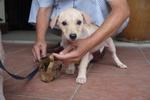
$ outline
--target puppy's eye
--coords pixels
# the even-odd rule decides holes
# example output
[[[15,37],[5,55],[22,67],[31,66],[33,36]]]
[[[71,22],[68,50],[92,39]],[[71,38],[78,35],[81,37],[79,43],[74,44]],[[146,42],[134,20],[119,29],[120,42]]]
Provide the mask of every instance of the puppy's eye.
[[[77,23],[77,25],[81,25],[82,21],[80,20],[78,20]]]
[[[66,26],[67,24],[66,20],[65,22],[64,20],[62,23],[63,26]]]

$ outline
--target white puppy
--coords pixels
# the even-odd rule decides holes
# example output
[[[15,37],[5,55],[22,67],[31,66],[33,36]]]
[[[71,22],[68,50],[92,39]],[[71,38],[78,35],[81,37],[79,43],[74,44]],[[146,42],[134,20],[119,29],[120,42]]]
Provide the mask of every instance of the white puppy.
[[[64,48],[68,47],[67,49],[68,51],[73,48],[69,46],[68,45],[67,41],[74,41],[78,39],[83,39],[89,36],[99,28],[97,26],[90,23],[89,18],[90,17],[86,16],[87,15],[73,8],[70,8],[60,13],[59,16],[58,16],[51,21],[51,27],[54,27],[56,25],[61,29],[63,33],[62,36],[62,46],[66,47]],[[101,50],[99,51],[102,52],[104,47],[108,47],[112,54],[112,58],[113,58],[118,67],[123,68],[127,68],[127,66],[122,63],[119,59],[116,54],[116,49],[112,39],[110,38],[109,38],[102,43],[101,43],[91,51],[84,55],[81,60],[79,66],[79,70],[78,75],[76,81],[77,83],[81,83],[82,84],[86,83],[87,77],[86,79],[86,75],[87,67],[89,63],[92,59],[93,58],[92,53],[93,52],[97,50]],[[67,70],[68,73],[74,73],[75,67],[75,65],[74,64],[70,64]],[[62,54],[67,51],[63,51],[59,54]]]

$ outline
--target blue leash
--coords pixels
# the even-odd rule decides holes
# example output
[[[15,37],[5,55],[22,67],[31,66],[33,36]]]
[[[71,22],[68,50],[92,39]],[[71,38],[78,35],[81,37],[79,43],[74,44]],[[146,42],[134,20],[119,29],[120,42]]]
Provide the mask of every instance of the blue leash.
[[[4,66],[1,61],[0,59],[0,68],[3,70],[13,78],[19,80],[24,80],[25,79],[30,80],[35,76],[39,69],[38,67],[35,69],[30,73],[26,76],[24,77],[13,74],[8,71]]]

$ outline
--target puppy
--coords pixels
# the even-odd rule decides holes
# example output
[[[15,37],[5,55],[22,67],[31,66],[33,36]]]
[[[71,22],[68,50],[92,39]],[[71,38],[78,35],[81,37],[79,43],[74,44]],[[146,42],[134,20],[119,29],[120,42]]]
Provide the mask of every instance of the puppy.
[[[69,8],[59,14],[59,16],[58,16],[51,21],[51,26],[52,28],[56,25],[61,29],[63,34],[62,35],[62,45],[65,49],[67,47],[66,51],[59,52],[61,53],[59,54],[63,54],[63,53],[68,51],[72,49],[72,47],[71,46],[67,46],[69,45],[67,41],[75,41],[79,39],[83,39],[88,37],[98,29],[98,27],[90,22],[89,17],[85,14],[73,8]],[[87,67],[90,61],[93,59],[92,52],[99,50],[102,52],[104,48],[104,47],[108,47],[109,51],[112,53],[112,57],[115,62],[116,63],[118,67],[123,68],[127,68],[127,66],[121,62],[117,56],[116,51],[116,49],[112,39],[110,38],[108,38],[108,39],[101,43],[91,51],[85,54],[82,58],[80,62],[79,67],[78,75],[76,79],[76,82],[82,84],[86,83],[87,78],[86,77]],[[71,63],[66,71],[68,73],[74,73],[75,67],[74,63]]]

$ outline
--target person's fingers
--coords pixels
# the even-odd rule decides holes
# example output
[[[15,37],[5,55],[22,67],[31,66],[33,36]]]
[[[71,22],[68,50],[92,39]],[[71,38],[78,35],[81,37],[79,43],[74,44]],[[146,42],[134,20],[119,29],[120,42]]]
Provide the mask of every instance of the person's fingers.
[[[34,48],[32,49],[33,57],[34,62],[36,59],[37,59]]]
[[[65,49],[58,54],[63,55],[67,53]]]
[[[73,46],[78,46],[81,42],[80,38],[79,40],[73,41],[69,41],[69,43]]]
[[[60,52],[61,53],[58,53],[62,55],[67,53],[71,51],[73,49],[71,48],[66,48]]]
[[[64,65],[65,64],[76,63],[80,61],[80,58],[75,58],[71,59],[63,60]]]
[[[65,49],[60,52],[58,53],[61,55],[65,54],[65,50],[64,52]]]
[[[46,46],[43,46],[41,49],[42,58],[43,57],[47,56],[46,55]]]
[[[79,53],[76,51],[72,51],[70,52],[65,54],[61,54],[53,53],[53,55],[57,58],[61,60],[66,60],[75,58],[79,56]]]
[[[40,60],[41,56],[40,52],[40,48],[36,47],[35,48],[35,53],[37,60]]]

